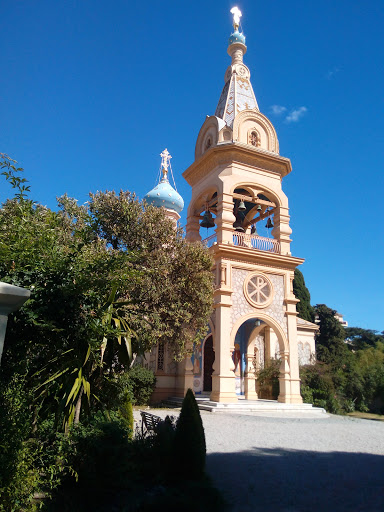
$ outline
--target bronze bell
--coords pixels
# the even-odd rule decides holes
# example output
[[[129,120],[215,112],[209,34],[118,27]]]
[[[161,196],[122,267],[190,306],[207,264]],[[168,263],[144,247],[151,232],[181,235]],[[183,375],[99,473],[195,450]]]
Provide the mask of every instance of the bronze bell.
[[[243,200],[241,200],[238,207],[238,211],[243,212],[247,210],[245,209],[247,209]]]
[[[251,235],[258,235],[256,227],[256,225],[252,225],[251,230]]]
[[[259,203],[256,208],[257,212],[261,212],[262,208],[262,207]]]
[[[241,220],[237,217],[235,222],[233,223],[233,227],[236,228],[241,227],[242,225],[242,224]]]
[[[268,217],[267,223],[265,227],[268,229],[273,228],[274,226],[270,218]]]
[[[233,226],[237,232],[245,233],[245,230],[243,226],[243,213],[239,212],[238,212],[236,216],[236,219],[234,223],[233,222]]]
[[[204,213],[202,221],[200,222],[200,226],[207,229],[215,226],[215,223],[212,216],[211,212],[208,210]]]

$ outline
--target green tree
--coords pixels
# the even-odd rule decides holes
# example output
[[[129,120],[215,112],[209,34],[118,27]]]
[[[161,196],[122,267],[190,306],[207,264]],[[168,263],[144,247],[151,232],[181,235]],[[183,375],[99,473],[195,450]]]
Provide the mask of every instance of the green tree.
[[[0,210],[0,273],[2,281],[32,289],[31,299],[9,321],[0,378],[5,383],[15,374],[27,374],[27,387],[35,393],[35,422],[42,413],[55,413],[57,425],[78,421],[82,403],[87,410],[104,406],[99,399],[105,386],[129,367],[133,352],[149,350],[162,340],[172,347],[176,358],[184,356],[191,342],[201,337],[211,311],[212,301],[212,261],[202,244],[190,244],[185,241],[180,230],[175,231],[162,210],[140,203],[133,194],[108,192],[92,195],[88,205],[78,206],[76,201],[65,196],[58,200],[59,211],[53,211],[28,199],[25,182],[18,180],[19,169],[7,162],[5,176],[17,192],[15,197],[5,202]]]
[[[352,344],[355,349],[362,349],[370,347],[374,347],[378,342],[384,343],[384,332],[380,333],[378,331],[369,329],[365,329],[357,327],[347,327],[345,329],[347,341]]]
[[[192,390],[188,389],[183,401],[179,418],[177,424],[174,442],[175,455],[176,459],[175,470],[181,477],[193,479],[198,479],[202,477],[205,469],[206,447],[204,430],[200,414],[196,400]]]
[[[296,298],[300,300],[296,307],[298,312],[298,316],[303,319],[312,322],[314,321],[314,312],[313,308],[310,303],[310,293],[307,287],[306,288],[304,277],[302,273],[299,269],[295,269],[294,274],[293,287],[293,291]]]
[[[314,309],[317,321],[319,325],[319,330],[315,338],[317,359],[326,363],[344,364],[344,360],[348,355],[349,351],[345,341],[346,334],[344,328],[335,316],[337,312],[323,304],[317,304]]]

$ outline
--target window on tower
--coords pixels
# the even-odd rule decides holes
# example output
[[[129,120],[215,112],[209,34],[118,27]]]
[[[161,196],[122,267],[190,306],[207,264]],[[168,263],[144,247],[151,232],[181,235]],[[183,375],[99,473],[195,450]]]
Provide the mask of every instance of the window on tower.
[[[162,343],[160,342],[158,346],[157,368],[158,371],[164,371],[164,360],[165,356],[164,343]]]
[[[256,147],[260,146],[260,138],[257,132],[256,131],[252,131],[249,135],[249,144],[250,144]]]

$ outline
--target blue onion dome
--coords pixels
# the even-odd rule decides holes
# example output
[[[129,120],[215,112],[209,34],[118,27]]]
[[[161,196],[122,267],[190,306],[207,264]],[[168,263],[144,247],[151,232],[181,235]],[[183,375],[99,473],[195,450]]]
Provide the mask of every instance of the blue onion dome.
[[[244,34],[236,29],[231,35],[229,38],[229,45],[236,43],[241,43],[245,45],[245,38]]]
[[[146,194],[144,200],[149,204],[151,204],[156,207],[164,207],[167,209],[173,210],[180,214],[184,206],[184,202],[182,198],[178,192],[171,186],[167,178],[163,177],[159,184]]]

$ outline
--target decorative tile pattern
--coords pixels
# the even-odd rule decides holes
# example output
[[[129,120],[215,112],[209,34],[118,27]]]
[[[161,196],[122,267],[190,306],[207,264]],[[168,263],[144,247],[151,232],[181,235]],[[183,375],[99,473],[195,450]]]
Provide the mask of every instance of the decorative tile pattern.
[[[234,77],[232,77],[228,95],[227,105],[226,106],[226,110],[224,114],[224,120],[228,126],[232,128],[235,115],[234,103],[235,95],[235,81]]]
[[[233,269],[232,274],[233,292],[232,297],[231,328],[238,319],[247,314],[254,312],[256,318],[259,311],[273,318],[281,326],[285,333],[287,333],[287,323],[285,315],[283,300],[284,300],[284,281],[283,276],[270,274],[266,274],[272,283],[274,291],[272,303],[265,308],[256,308],[251,306],[244,296],[243,286],[246,278],[250,271],[238,269]]]
[[[257,109],[258,107],[254,93],[250,82],[247,78],[237,77],[236,80],[236,100],[237,114],[247,109]]]
[[[216,116],[222,119],[224,119],[224,111],[227,99],[229,86],[230,84],[230,80],[228,80],[224,86],[218,104],[216,108],[215,115]]]

